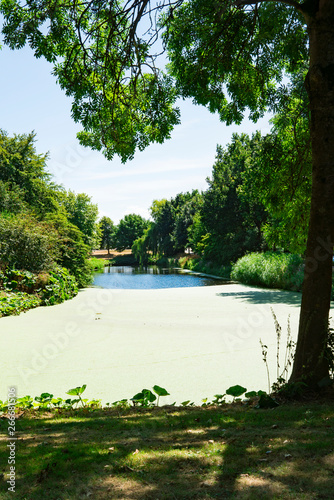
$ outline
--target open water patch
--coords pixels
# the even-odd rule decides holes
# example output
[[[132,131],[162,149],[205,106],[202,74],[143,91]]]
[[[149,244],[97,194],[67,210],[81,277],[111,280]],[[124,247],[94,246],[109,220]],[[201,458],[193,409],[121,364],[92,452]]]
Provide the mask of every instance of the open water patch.
[[[229,283],[226,280],[217,278],[209,277],[202,275],[189,273],[179,269],[171,268],[163,268],[156,266],[149,266],[145,267],[139,266],[111,266],[105,268],[103,272],[95,273],[94,278],[94,286],[110,289],[155,289],[170,288],[193,287],[219,285]]]

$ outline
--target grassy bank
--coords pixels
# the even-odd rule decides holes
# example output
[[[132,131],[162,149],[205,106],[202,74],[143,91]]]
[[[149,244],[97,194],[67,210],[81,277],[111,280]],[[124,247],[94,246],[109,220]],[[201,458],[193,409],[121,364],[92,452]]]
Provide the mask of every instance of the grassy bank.
[[[303,259],[298,255],[275,252],[266,252],[264,253],[255,253],[247,254],[236,262],[232,267],[231,278],[244,284],[297,291],[301,291],[303,279]]]
[[[199,258],[187,257],[183,257],[178,259],[169,259],[170,265],[176,265],[181,268],[186,269],[197,272],[219,276],[226,279],[230,279],[231,266],[218,266],[211,262],[206,262]]]
[[[203,408],[187,408],[165,407],[120,409],[28,411],[16,419],[15,497],[28,500],[43,499],[75,500],[79,498],[120,499],[190,499],[198,498],[297,499],[332,498],[333,465],[334,411],[332,405],[310,403],[281,406],[272,410],[259,410],[244,407],[240,404]],[[5,500],[13,498],[13,493],[8,490],[8,421],[3,417],[0,421],[2,435],[0,443],[3,480],[0,487],[0,499]]]

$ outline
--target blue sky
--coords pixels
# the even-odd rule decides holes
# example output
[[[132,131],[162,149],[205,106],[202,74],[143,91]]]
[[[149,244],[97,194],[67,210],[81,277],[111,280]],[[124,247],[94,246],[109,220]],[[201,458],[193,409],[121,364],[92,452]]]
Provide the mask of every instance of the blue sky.
[[[81,129],[71,118],[71,101],[59,87],[51,73],[53,67],[42,59],[35,59],[31,50],[10,51],[6,46],[0,50],[0,110],[1,116],[0,127],[11,135],[15,133],[28,133],[34,130],[37,135],[36,149],[39,154],[49,152],[48,169],[54,176],[54,181],[77,193],[85,192],[90,196],[93,202],[98,204],[100,216],[107,215],[116,223],[128,213],[137,213],[145,217],[149,217],[148,209],[154,199],[170,198],[178,193],[194,189],[205,190],[207,186],[206,179],[211,173],[217,144],[226,145],[234,132],[245,132],[250,134],[256,130],[261,130],[262,134],[268,133],[270,129],[268,117],[261,119],[256,125],[245,119],[241,126],[227,126],[203,107],[193,105],[190,101],[180,101],[181,124],[175,128],[171,139],[163,144],[153,144],[143,152],[138,152],[132,161],[122,165],[117,157],[111,162],[105,159],[102,154],[80,146],[75,134]]]

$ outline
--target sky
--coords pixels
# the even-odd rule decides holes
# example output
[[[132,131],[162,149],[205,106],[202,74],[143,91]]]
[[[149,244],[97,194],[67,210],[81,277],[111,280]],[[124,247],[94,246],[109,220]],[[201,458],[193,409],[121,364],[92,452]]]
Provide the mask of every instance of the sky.
[[[270,131],[269,115],[260,120],[255,124],[245,119],[241,126],[232,125],[227,127],[218,118],[203,107],[194,105],[190,100],[180,101],[179,106],[181,110],[181,124],[176,127],[170,139],[163,144],[153,144],[142,152],[137,152],[133,160],[123,165],[117,156],[110,162],[100,153],[81,146],[76,138],[76,133],[81,130],[80,124],[76,124],[71,117],[71,101],[59,87],[52,73],[52,66],[44,60],[34,58],[33,53],[28,47],[14,52],[3,46],[0,52],[0,127],[10,135],[36,132],[36,149],[39,154],[49,153],[47,168],[52,175],[55,182],[77,193],[87,193],[99,209],[99,217],[108,216],[117,224],[126,214],[135,213],[149,219],[149,208],[155,199],[170,198],[181,192],[190,191],[194,189],[203,190],[207,188],[206,178],[211,176],[217,144],[225,146],[231,141],[232,134],[244,132],[250,134],[259,129],[264,135]]]

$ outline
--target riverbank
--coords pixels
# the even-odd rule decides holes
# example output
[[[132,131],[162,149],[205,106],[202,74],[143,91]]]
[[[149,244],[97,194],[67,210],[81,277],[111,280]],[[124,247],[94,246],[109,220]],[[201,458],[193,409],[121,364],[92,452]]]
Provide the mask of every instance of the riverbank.
[[[234,284],[216,286],[180,289],[142,290],[107,290],[92,288],[80,290],[74,299],[52,307],[40,307],[16,317],[2,318],[0,348],[6,355],[2,362],[3,385],[1,389],[0,399],[5,399],[6,386],[15,385],[20,396],[28,394],[35,396],[47,391],[63,398],[68,389],[87,383],[86,397],[90,399],[102,399],[103,403],[131,397],[144,388],[150,388],[156,384],[167,389],[171,395],[165,403],[190,400],[201,404],[201,399],[223,393],[230,385],[241,384],[249,390],[268,389],[259,339],[268,346],[268,359],[273,383],[276,375],[276,334],[271,311],[272,307],[282,327],[283,333],[281,348],[283,356],[287,319],[290,314],[292,336],[296,338],[301,294],[276,290],[266,290]]]

